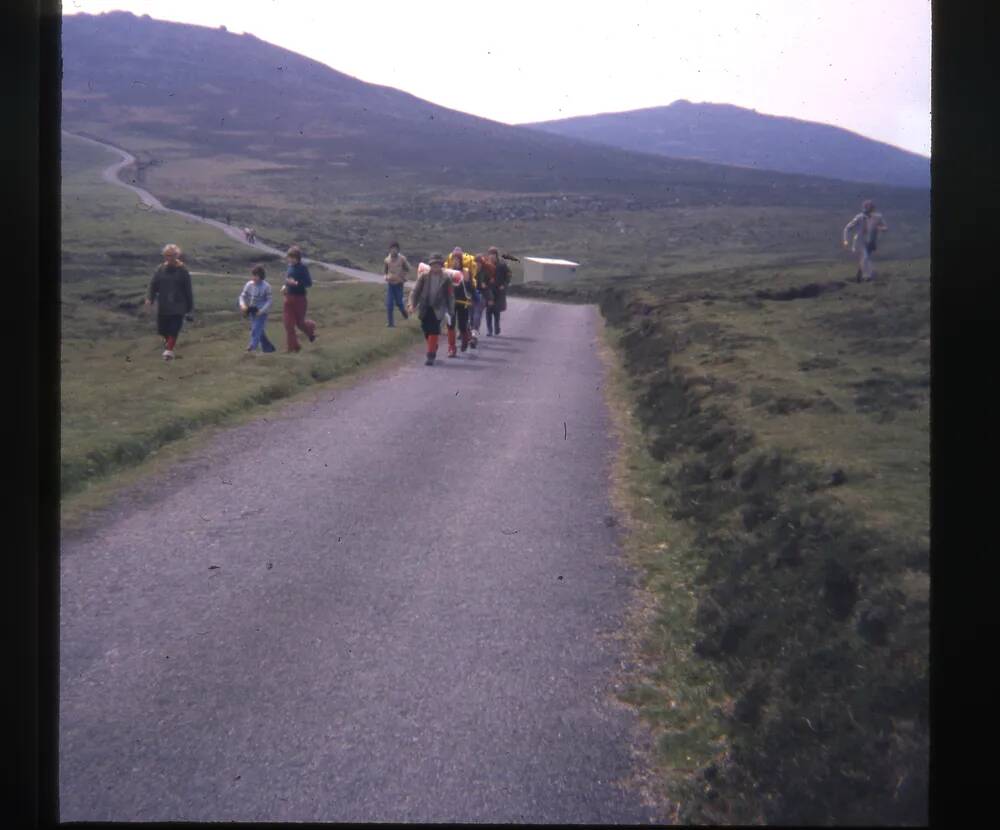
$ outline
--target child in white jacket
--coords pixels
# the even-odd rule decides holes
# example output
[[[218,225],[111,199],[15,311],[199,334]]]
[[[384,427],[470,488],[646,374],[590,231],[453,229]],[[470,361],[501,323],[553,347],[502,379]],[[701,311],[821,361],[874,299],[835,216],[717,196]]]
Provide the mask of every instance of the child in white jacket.
[[[275,351],[275,347],[267,337],[265,330],[268,312],[272,303],[272,292],[271,287],[265,278],[265,269],[258,265],[251,270],[252,279],[246,283],[239,297],[240,309],[244,316],[249,318],[251,323],[250,341],[246,351],[253,354],[260,345],[263,352],[268,353]]]

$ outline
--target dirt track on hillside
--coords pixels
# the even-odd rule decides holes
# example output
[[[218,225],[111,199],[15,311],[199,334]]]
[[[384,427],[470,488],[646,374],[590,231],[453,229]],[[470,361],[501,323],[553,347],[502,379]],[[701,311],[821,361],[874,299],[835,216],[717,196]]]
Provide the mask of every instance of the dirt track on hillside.
[[[126,181],[121,178],[122,172],[136,163],[135,157],[119,147],[84,136],[64,131],[65,134],[118,154],[121,160],[109,166],[102,171],[102,179],[111,184],[122,187],[134,193],[147,209],[162,212],[171,213],[215,228],[237,242],[267,253],[283,257],[286,252],[262,242],[251,243],[246,240],[242,228],[230,225],[222,221],[167,207],[155,196],[135,183],[134,179]],[[309,265],[316,265],[361,281],[380,283],[384,281],[383,275],[312,259],[304,258],[304,262]]]

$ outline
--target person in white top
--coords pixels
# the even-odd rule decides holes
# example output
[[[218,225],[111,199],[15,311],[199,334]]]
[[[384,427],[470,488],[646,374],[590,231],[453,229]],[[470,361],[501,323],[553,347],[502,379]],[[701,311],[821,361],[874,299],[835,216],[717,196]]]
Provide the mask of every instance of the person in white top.
[[[238,301],[242,314],[250,319],[251,325],[250,340],[246,352],[255,353],[258,346],[266,353],[275,352],[275,347],[268,338],[265,330],[269,311],[272,305],[272,292],[270,284],[266,280],[265,268],[257,264],[251,271],[252,279],[245,284]]]
[[[868,281],[874,279],[874,271],[872,261],[872,254],[876,251],[879,234],[888,230],[887,226],[881,213],[875,212],[875,203],[871,200],[865,200],[862,206],[862,212],[855,216],[845,227],[843,231],[843,245],[858,253],[859,257],[859,266],[856,276],[857,282]],[[848,243],[848,236],[853,230],[854,234],[852,241]]]

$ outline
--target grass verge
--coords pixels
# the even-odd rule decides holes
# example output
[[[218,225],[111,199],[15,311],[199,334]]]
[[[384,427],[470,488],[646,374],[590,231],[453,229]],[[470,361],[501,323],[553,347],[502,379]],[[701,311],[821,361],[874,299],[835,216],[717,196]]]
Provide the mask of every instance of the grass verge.
[[[323,382],[304,385],[287,396],[253,406],[235,410],[150,451],[141,461],[131,465],[118,467],[111,474],[90,476],[70,493],[62,497],[60,522],[63,532],[81,531],[90,525],[95,514],[106,508],[122,494],[136,492],[156,476],[197,453],[222,430],[233,428],[257,418],[274,417],[274,409],[327,397],[331,392],[358,382],[359,378],[391,370],[408,359],[405,350],[400,349],[385,357],[373,359],[362,368]]]
[[[894,262],[876,285],[850,285],[815,264],[782,271],[743,269],[660,282],[635,280],[600,295],[609,341],[618,362],[612,374],[622,451],[615,490],[629,525],[627,552],[643,573],[650,606],[641,619],[640,671],[623,696],[659,734],[651,763],[657,774],[654,797],[684,823],[917,823],[926,822],[928,745],[928,330],[927,261]]]
[[[252,264],[263,261],[275,289],[280,282],[281,265],[205,226],[174,216],[140,210],[133,195],[102,181],[99,173],[115,156],[84,143],[67,138],[63,158],[63,281],[61,287],[61,483],[64,519],[70,520],[87,505],[99,503],[125,471],[137,467],[165,448],[215,425],[230,424],[272,402],[288,399],[317,384],[350,375],[395,355],[420,339],[419,327],[412,322],[386,329],[382,287],[352,283],[315,268],[308,313],[318,324],[319,339],[298,354],[247,355],[248,324],[237,312],[237,298]],[[177,346],[178,359],[167,364],[161,359],[162,342],[155,332],[155,315],[142,306],[148,282],[160,259],[158,252],[166,240],[180,243],[192,273],[196,307],[194,323],[185,324]],[[281,299],[278,294],[268,327],[272,341],[282,346]],[[116,247],[108,247],[109,228],[115,228]]]
[[[633,404],[640,390],[627,374],[620,359],[620,332],[606,325],[599,350],[608,372],[608,383],[604,386],[618,449],[613,467],[611,494],[617,516],[623,517],[625,557],[640,575],[642,589],[635,594],[626,629],[634,634],[620,700],[638,709],[653,732],[654,741],[642,761],[653,777],[639,783],[645,797],[673,823],[677,823],[688,792],[697,785],[696,774],[723,751],[726,733],[714,714],[722,703],[721,676],[717,668],[697,658],[692,649],[697,640],[695,580],[702,566],[690,527],[674,519],[662,508],[663,490],[661,465],[650,455],[641,422],[636,417]]]
[[[418,341],[420,332],[412,323],[386,329],[380,303],[382,293],[377,286],[344,284],[335,287],[319,284],[310,294],[310,315],[317,321],[319,336],[315,344],[304,344],[302,353],[246,354],[248,326],[233,309],[243,279],[195,276],[196,320],[182,331],[175,361],[163,362],[154,320],[140,310],[145,278],[105,280],[100,290],[82,284],[64,288],[61,391],[62,407],[61,477],[63,497],[70,496],[91,482],[139,463],[156,450],[207,426],[226,422],[237,414],[292,396],[304,388],[353,373]],[[281,347],[284,337],[279,322],[270,324],[271,336]]]

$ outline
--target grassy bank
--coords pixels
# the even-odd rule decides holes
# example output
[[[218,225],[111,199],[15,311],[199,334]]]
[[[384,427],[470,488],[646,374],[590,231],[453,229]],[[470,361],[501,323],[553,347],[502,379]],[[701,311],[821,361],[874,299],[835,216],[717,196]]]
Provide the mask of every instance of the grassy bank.
[[[237,297],[253,263],[263,262],[275,287],[280,283],[282,265],[197,223],[138,209],[135,196],[100,180],[100,171],[115,157],[80,142],[66,140],[64,147],[63,213],[64,261],[61,314],[61,458],[64,507],[71,510],[75,498],[121,471],[142,463],[167,445],[319,383],[347,375],[400,351],[419,339],[419,329],[411,324],[385,329],[382,288],[373,285],[347,284],[321,269],[314,269],[315,288],[310,292],[310,316],[317,322],[320,337],[315,344],[305,344],[300,354],[247,355],[248,324],[237,313]],[[160,258],[158,251],[167,240],[181,244],[193,278],[196,309],[194,322],[184,325],[174,363],[161,361],[162,343],[155,333],[155,315],[141,305],[148,281]],[[279,295],[269,326],[271,340],[283,345]]]
[[[658,730],[659,793],[685,822],[850,823],[919,823],[926,820],[928,741],[929,460],[929,262],[922,259],[883,264],[878,283],[859,285],[844,280],[843,269],[820,264],[778,269],[734,269],[662,280],[625,279],[599,295],[618,360],[619,398],[631,403],[618,412],[624,450],[618,482],[632,525],[628,545],[654,599],[641,652],[646,670],[625,695]]]

